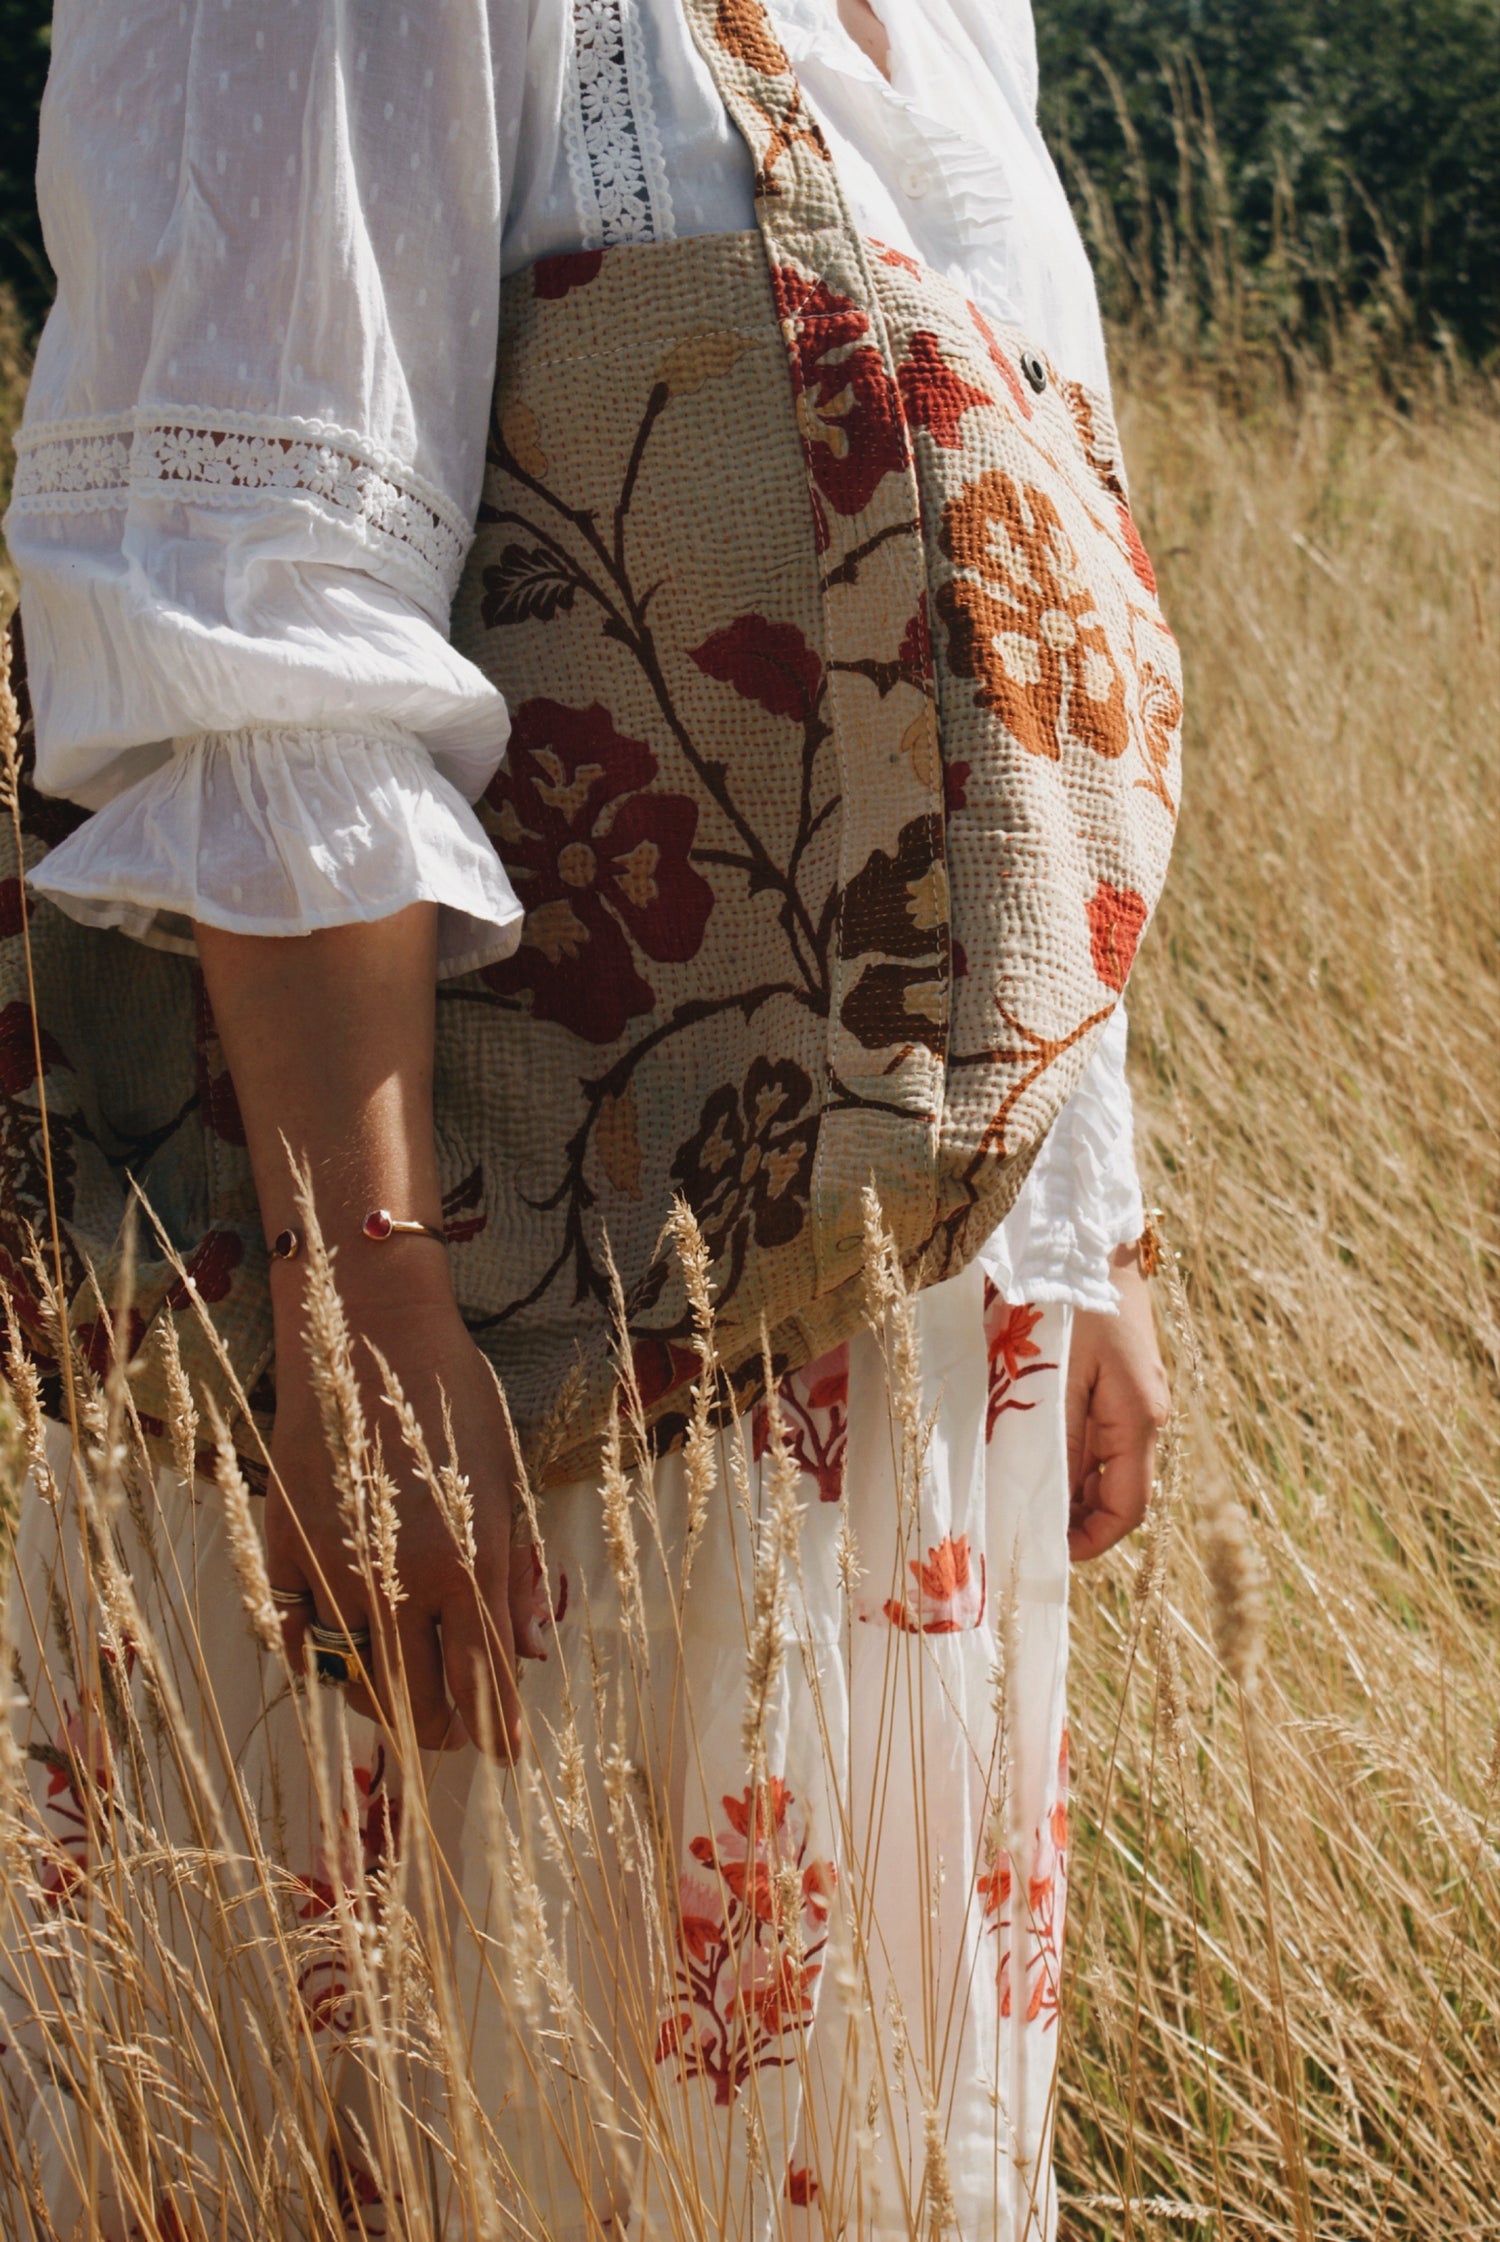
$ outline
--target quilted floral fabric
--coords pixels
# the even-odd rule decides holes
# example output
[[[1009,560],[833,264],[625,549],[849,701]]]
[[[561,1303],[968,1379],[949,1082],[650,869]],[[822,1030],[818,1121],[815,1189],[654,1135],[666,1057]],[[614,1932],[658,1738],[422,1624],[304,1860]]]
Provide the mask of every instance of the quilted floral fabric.
[[[874,1179],[908,1267],[925,1283],[960,1269],[1003,1215],[1120,994],[1164,877],[1179,787],[1180,668],[1127,503],[1110,413],[939,276],[854,232],[825,146],[757,0],[689,0],[696,36],[757,162],[759,232],[555,256],[506,283],[484,505],[453,619],[457,643],[505,689],[514,721],[509,757],[481,812],[527,911],[516,956],[441,989],[437,1080],[448,1230],[461,1303],[551,1481],[590,1470],[615,1376],[611,1306],[619,1283],[642,1401],[668,1447],[698,1358],[663,1222],[677,1193],[693,1205],[713,1256],[723,1356],[749,1399],[767,1331],[779,1373],[822,1357],[862,1313],[860,1192]],[[43,1341],[23,1232],[45,1204],[37,1125],[45,1092],[78,1320],[98,1329],[85,1258],[109,1297],[127,1176],[143,1184],[248,1386],[267,1367],[266,1267],[237,1114],[193,967],[36,910],[43,1015],[32,1022],[20,954],[21,891],[10,863],[0,969],[4,1272]],[[151,1411],[150,1326],[173,1315],[199,1375],[219,1382],[180,1279],[147,1243],[128,1340],[149,1354],[140,1406]],[[30,796],[23,821],[32,858],[63,811]]]

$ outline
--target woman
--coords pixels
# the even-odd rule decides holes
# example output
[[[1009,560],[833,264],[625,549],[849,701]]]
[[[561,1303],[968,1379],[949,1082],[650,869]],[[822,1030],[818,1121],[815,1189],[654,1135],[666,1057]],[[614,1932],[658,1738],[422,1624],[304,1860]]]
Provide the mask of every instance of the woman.
[[[531,2060],[524,2008],[466,1955],[478,2101],[516,2231],[904,2234],[946,2217],[965,2236],[1047,2235],[1065,1836],[1065,1557],[1097,1557],[1140,1522],[1167,1400],[1146,1288],[1118,1006],[1011,1211],[972,1266],[919,1298],[924,1453],[893,1456],[885,1359],[869,1333],[796,1370],[755,1427],[754,1484],[714,1497],[684,1592],[693,1493],[678,1455],[657,1464],[634,1575],[620,1561],[620,1510],[584,1478],[541,1498],[545,1557],[511,1530],[519,1483],[508,1426],[453,1275],[465,1210],[433,1098],[436,996],[485,990],[537,1012],[554,965],[526,877],[551,879],[557,907],[596,878],[599,832],[527,860],[517,790],[546,752],[554,796],[588,783],[518,726],[506,781],[503,695],[447,638],[448,607],[482,488],[501,278],[541,270],[560,296],[581,253],[743,233],[756,223],[756,175],[680,0],[458,0],[424,11],[72,2],[57,9],[39,188],[60,294],[38,357],[7,530],[21,571],[41,789],[94,812],[32,871],[32,891],[76,922],[197,960],[230,1077],[270,1259],[276,1383],[265,1549],[294,1668],[311,1627],[333,1628],[333,1672],[366,1853],[379,1856],[419,1770],[396,1771],[393,1699],[404,1676],[430,1818],[456,1872],[476,1949],[494,1933],[495,1843],[475,1739],[530,1763],[555,1806],[581,1746],[606,1845],[540,1847],[532,1871],[555,1938],[570,1921],[587,2063]],[[1102,343],[1088,268],[1034,120],[1034,44],[1025,0],[778,0],[734,35],[753,58],[778,39],[862,231],[896,264],[945,275],[1075,382],[1104,389]],[[308,1251],[287,1146],[304,1159],[351,1326],[365,1412],[383,1421],[383,1363],[468,1481],[469,1552],[397,1439],[399,1603],[374,1610],[329,1463],[306,1330]],[[146,1616],[190,1593],[229,1761],[307,1889],[338,1883],[292,1699],[263,1700],[228,1552],[168,1480]],[[746,1766],[746,1606],[781,1445],[797,1460],[801,1531],[775,1618],[784,1642]],[[33,1502],[19,1537],[26,1744],[80,1717],[44,1638],[60,1566],[56,1513]],[[331,2119],[350,2230],[375,2233],[417,2179],[392,2179],[365,2059]],[[671,1905],[631,1902],[619,1768],[648,1796]],[[88,2192],[64,2100],[30,2121],[63,2218]],[[648,962],[669,947],[624,886],[574,924]],[[165,2197],[241,2203],[197,2137]],[[524,481],[545,483],[546,411],[541,411],[496,438]],[[318,2044],[355,2039],[351,2012],[311,1992]],[[97,2182],[106,2232],[133,2232],[121,2189]],[[679,929],[702,875],[686,852],[675,872]],[[792,1880],[789,1925],[767,1895]]]

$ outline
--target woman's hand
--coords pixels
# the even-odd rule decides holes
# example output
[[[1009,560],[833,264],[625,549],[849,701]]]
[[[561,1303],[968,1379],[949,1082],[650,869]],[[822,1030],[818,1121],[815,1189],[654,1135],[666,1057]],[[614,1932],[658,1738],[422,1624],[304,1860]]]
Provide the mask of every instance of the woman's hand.
[[[351,1687],[350,1708],[381,1719],[399,1736],[394,1708],[405,1693],[417,1743],[432,1750],[487,1739],[498,1752],[515,1754],[521,1738],[514,1658],[541,1655],[531,1610],[534,1571],[529,1543],[518,1543],[511,1529],[519,1485],[516,1461],[494,1382],[443,1285],[434,1298],[365,1297],[346,1303],[367,1436],[377,1442],[396,1494],[395,1568],[402,1596],[393,1609],[354,1558],[299,1334],[278,1344],[278,1411],[270,1450],[278,1480],[268,1497],[266,1528],[270,1579],[279,1588],[311,1592],[307,1613],[282,1615],[293,1671],[302,1671],[306,1617],[350,1629],[371,1628],[374,1695]],[[417,1418],[433,1466],[449,1463],[442,1402],[446,1399],[455,1455],[467,1487],[456,1491],[456,1506],[440,1504],[416,1465],[384,1388],[374,1349],[384,1358]],[[436,1254],[428,1241],[403,1241],[397,1250],[430,1263]],[[280,1328],[296,1315],[296,1305],[278,1301]]]
[[[1170,1416],[1171,1394],[1158,1345],[1148,1281],[1141,1272],[1135,1246],[1118,1248],[1111,1263],[1120,1305],[1118,1315],[1075,1311],[1066,1400],[1071,1498],[1069,1549],[1074,1562],[1097,1558],[1141,1524],[1150,1498],[1158,1439]]]
[[[197,925],[198,952],[243,1119],[267,1239],[301,1223],[290,1151],[309,1184],[349,1324],[366,1425],[397,1491],[399,1601],[381,1608],[351,1557],[305,1354],[302,1259],[272,1263],[279,1409],[271,1449],[277,1475],[266,1513],[272,1585],[313,1592],[305,1617],[373,1632],[374,1693],[388,1722],[403,1681],[423,1747],[490,1737],[501,1752],[519,1742],[514,1657],[533,1648],[525,1615],[534,1569],[529,1550],[513,1557],[510,1532],[518,1476],[494,1382],[461,1321],[441,1243],[408,1234],[373,1243],[361,1226],[372,1207],[440,1227],[442,1198],[432,1121],[437,910],[418,903],[375,922],[341,925],[299,937],[250,937]],[[446,1402],[473,1535],[471,1572],[449,1523],[415,1468],[368,1343],[388,1360],[439,1470],[449,1461],[443,1411]],[[300,1668],[304,1614],[286,1622],[287,1644]],[[377,1705],[361,1690],[350,1701],[370,1713]]]

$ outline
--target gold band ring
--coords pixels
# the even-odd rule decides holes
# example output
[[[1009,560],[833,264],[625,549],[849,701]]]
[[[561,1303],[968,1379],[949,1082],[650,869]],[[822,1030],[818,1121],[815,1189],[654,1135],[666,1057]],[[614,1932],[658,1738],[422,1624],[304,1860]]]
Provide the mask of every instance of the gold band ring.
[[[361,1654],[369,1649],[373,1638],[369,1627],[351,1631],[311,1621],[307,1628],[307,1637],[314,1651],[314,1669],[319,1682],[332,1686],[345,1686],[362,1683],[366,1679]]]
[[[314,1599],[311,1590],[294,1590],[283,1589],[271,1586],[269,1592],[272,1603],[278,1607],[289,1611],[301,1609],[313,1603]]]

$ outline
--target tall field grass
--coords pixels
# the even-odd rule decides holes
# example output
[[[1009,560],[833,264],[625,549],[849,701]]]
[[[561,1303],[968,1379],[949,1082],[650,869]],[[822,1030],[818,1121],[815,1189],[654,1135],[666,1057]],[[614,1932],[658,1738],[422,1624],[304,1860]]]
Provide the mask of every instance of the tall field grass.
[[[1141,1158],[1170,1250],[1160,1292],[1180,1407],[1146,1535],[1073,1583],[1073,1847],[1056,2153],[1069,2241],[1474,2242],[1497,2231],[1500,1994],[1500,1502],[1497,1498],[1497,980],[1500,976],[1500,412],[1482,384],[1427,385],[1398,413],[1375,382],[1246,377],[1147,352],[1138,338],[1122,351],[1121,411],[1136,503],[1187,658],[1190,775],[1174,876],[1130,991]],[[327,2235],[341,2215],[321,2142],[328,2106],[285,2033],[304,1956],[257,1833],[204,1811],[191,1842],[154,1815],[145,1784],[97,1917],[84,1975],[108,1994],[82,2027],[50,2023],[51,2090],[93,2101],[90,2155],[150,2235],[197,2231],[162,2225],[160,2131],[231,2141],[248,2231]],[[497,2224],[503,2192],[446,2014],[441,1943],[422,1941],[422,1874],[402,1891],[406,1993],[393,2011],[361,1954],[357,1902],[345,1925],[371,2001],[370,2064],[392,2066],[390,2170],[421,2159],[398,2105],[412,2059],[446,2075],[466,2233],[547,2234],[545,2205]],[[222,2107],[223,2075],[170,2044],[151,1929],[186,1881],[206,1947],[267,2030],[265,2108]],[[36,1916],[24,1882],[48,1850],[14,1763],[0,1768],[0,1909],[9,1939]],[[214,1736],[159,1696],[119,1742],[194,1794]],[[87,1404],[99,1521],[131,1501],[128,1396],[120,1385]],[[589,2064],[569,2037],[565,1954],[534,1999],[539,2063]],[[8,2142],[0,2123],[0,2232],[55,2242]],[[7,1505],[24,1498],[26,1392],[6,1411]],[[99,1609],[117,1625],[131,1589],[90,1532]],[[513,1907],[528,1905],[525,1854],[496,1829]],[[62,1967],[55,1933],[32,1931],[38,1987]],[[713,2231],[687,2184],[675,2191],[683,2235]],[[913,2238],[945,2233],[939,2201],[913,2208]],[[614,2111],[623,2137],[649,2135],[650,2110]],[[416,2184],[398,2231],[427,2242]],[[893,1365],[893,1421],[903,1418],[899,1347]]]
[[[1143,1613],[1132,1558],[1075,1579],[1072,1691],[1080,1848],[1060,2150],[1074,2235],[1418,2237],[1493,2235],[1500,2193],[1495,2081],[1500,2075],[1500,1504],[1497,1500],[1497,966],[1500,962],[1500,427],[1488,392],[1432,396],[1399,414],[1370,385],[1261,390],[1231,407],[1181,365],[1126,353],[1121,382],[1133,491],[1185,652],[1190,738],[1183,826],[1163,908],[1130,990],[1141,1157],[1177,1253],[1176,1378],[1183,1444],[1167,1570]]]

